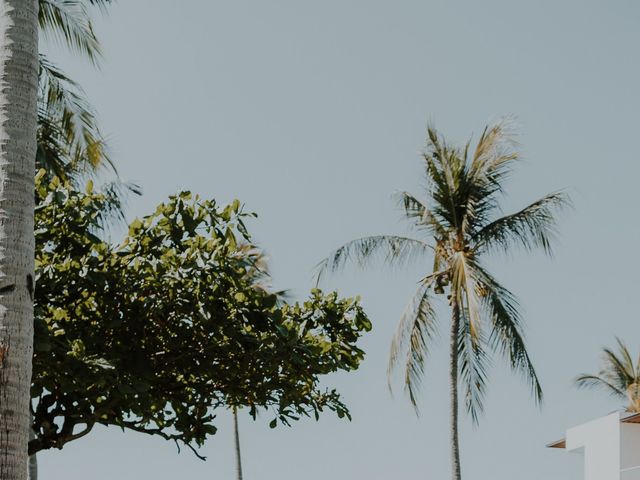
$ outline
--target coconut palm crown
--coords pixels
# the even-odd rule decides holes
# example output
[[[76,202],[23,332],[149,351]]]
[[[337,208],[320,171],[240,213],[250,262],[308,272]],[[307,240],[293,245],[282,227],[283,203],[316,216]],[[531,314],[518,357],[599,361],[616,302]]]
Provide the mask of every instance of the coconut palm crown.
[[[621,339],[617,338],[618,353],[608,348],[603,348],[603,356],[602,367],[598,374],[582,374],[575,379],[576,385],[581,388],[603,389],[613,396],[627,401],[626,411],[640,413],[640,357],[634,361],[626,345]]]
[[[40,58],[38,93],[38,140],[37,165],[64,179],[72,179],[79,174],[92,174],[104,167],[116,171],[108,153],[106,143],[98,127],[97,115],[80,86],[66,75],[58,66],[41,53]],[[88,60],[98,67],[102,55],[99,42],[96,36],[91,19],[91,9],[105,10],[112,0],[38,0],[39,6],[38,21],[43,39],[49,44],[57,44]]]
[[[111,159],[107,143],[99,128],[97,114],[81,87],[44,54],[40,53],[39,58],[37,151],[36,158],[36,169],[44,169],[50,177],[55,176],[79,186],[92,179],[97,179],[101,173],[108,173],[112,179],[101,187],[110,200],[106,206],[109,211],[108,220],[124,221],[124,204],[129,193],[140,194],[140,189],[136,184],[122,182]],[[105,10],[112,0],[39,0],[38,20],[41,36],[48,45],[57,44],[98,66],[102,57],[100,45],[92,24],[92,12]]]
[[[427,148],[423,155],[427,182],[426,190],[421,198],[404,191],[398,195],[407,220],[411,223],[420,238],[388,235],[365,237],[350,242],[331,253],[319,266],[318,279],[327,271],[336,271],[351,261],[364,268],[373,259],[380,258],[395,266],[431,258],[432,266],[419,282],[415,294],[402,315],[392,342],[389,363],[390,375],[399,362],[403,364],[405,387],[415,408],[417,391],[423,377],[426,358],[434,341],[438,319],[435,296],[446,297],[451,313],[450,337],[451,417],[454,478],[460,478],[457,440],[458,384],[463,384],[465,406],[475,423],[483,408],[489,353],[493,350],[505,355],[510,366],[525,376],[537,402],[542,398],[541,386],[525,346],[518,304],[514,295],[489,272],[483,259],[493,252],[508,252],[514,247],[522,247],[526,250],[540,249],[551,254],[551,243],[556,232],[555,211],[569,203],[564,193],[551,193],[510,215],[503,215],[500,206],[505,182],[519,158],[517,145],[506,123],[500,122],[486,127],[472,152],[470,142],[461,148],[448,144],[433,127],[428,129]]]

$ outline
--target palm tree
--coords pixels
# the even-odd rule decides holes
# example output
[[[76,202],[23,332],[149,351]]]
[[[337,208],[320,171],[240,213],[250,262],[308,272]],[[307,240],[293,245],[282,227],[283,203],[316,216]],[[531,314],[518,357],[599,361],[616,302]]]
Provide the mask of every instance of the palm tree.
[[[36,152],[38,60],[38,0],[0,0],[0,144],[0,177],[2,181],[0,189],[0,273],[0,332],[0,429],[3,433],[0,437],[0,477],[4,480],[24,480],[27,475],[27,444],[29,436],[29,410],[33,320],[34,241],[33,231],[34,193],[34,164]]]
[[[603,348],[603,362],[602,369],[596,374],[583,374],[577,377],[575,381],[577,386],[581,388],[596,388],[603,389],[615,397],[626,399],[627,403],[626,410],[630,412],[640,413],[640,357],[634,362],[626,345],[621,339],[617,338],[618,353],[608,348]]]
[[[33,454],[29,456],[28,463],[28,474],[27,476],[28,480],[38,480],[38,467],[37,454]],[[30,427],[29,432],[29,441],[33,440],[36,438],[34,429]]]
[[[66,180],[78,173],[82,175],[90,174],[105,166],[113,168],[103,137],[98,127],[96,114],[79,85],[72,80],[43,54],[40,54],[40,70],[38,90],[38,146],[37,165]],[[61,44],[98,65],[101,58],[100,46],[92,25],[89,8],[93,6],[103,10],[112,0],[39,0],[39,24],[43,38],[50,42]]]
[[[274,292],[272,288],[267,255],[264,251],[249,244],[240,244],[238,250],[246,254],[242,257],[248,259],[245,269],[245,279],[251,282],[254,289],[275,294],[279,303],[285,300],[288,295],[288,291],[284,290]],[[236,460],[236,476],[237,480],[243,480],[243,474],[238,415],[238,409],[237,405],[233,404],[233,399],[230,399],[233,420],[234,432],[234,445]]]
[[[238,422],[237,407],[234,406],[232,410],[233,415],[234,431],[234,443],[236,458],[236,468],[237,480],[243,480],[240,441],[239,429]]]
[[[549,254],[555,230],[554,211],[568,202],[561,192],[547,195],[515,213],[501,217],[500,200],[506,179],[519,156],[506,124],[501,122],[485,129],[474,150],[470,154],[470,142],[463,148],[452,147],[432,128],[428,128],[428,147],[423,156],[427,182],[424,201],[406,191],[399,194],[405,215],[422,238],[387,235],[366,237],[351,241],[330,254],[319,266],[318,281],[325,271],[336,271],[352,260],[363,268],[373,259],[381,257],[392,265],[399,266],[428,257],[432,258],[432,269],[419,281],[417,291],[402,316],[392,342],[389,363],[389,375],[402,357],[404,364],[404,383],[412,403],[416,408],[416,396],[423,374],[425,362],[433,341],[438,317],[433,295],[446,295],[450,314],[450,412],[452,475],[455,480],[460,480],[461,474],[458,434],[458,399],[459,381],[465,386],[465,407],[475,423],[482,411],[489,351],[495,350],[504,355],[512,368],[522,373],[529,383],[536,402],[542,399],[542,390],[525,346],[518,304],[514,296],[491,275],[482,261],[488,254],[498,251],[509,251],[516,245],[529,250],[540,248]]]

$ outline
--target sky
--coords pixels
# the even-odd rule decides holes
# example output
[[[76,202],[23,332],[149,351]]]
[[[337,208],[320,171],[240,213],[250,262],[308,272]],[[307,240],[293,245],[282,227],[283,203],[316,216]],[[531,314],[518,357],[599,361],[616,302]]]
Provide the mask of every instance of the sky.
[[[490,259],[490,268],[520,299],[525,318],[528,347],[543,384],[546,399],[540,408],[533,403],[526,384],[495,358],[484,415],[476,428],[466,415],[461,418],[462,473],[465,479],[578,480],[580,475],[580,456],[544,448],[546,443],[562,437],[566,428],[619,409],[621,403],[600,392],[578,390],[572,385],[576,374],[598,370],[601,350],[622,336],[638,354],[640,329],[637,305],[640,225],[636,201],[640,164],[638,160],[640,5],[632,0],[599,1],[427,0],[234,0],[121,0],[95,19],[105,56],[99,71],[73,55],[56,52],[55,59],[82,85],[97,109],[121,176],[142,186],[145,195],[130,200],[127,218],[145,215],[170,195],[184,188],[224,202],[238,198],[260,216],[249,226],[257,242],[268,251],[275,284],[303,298],[312,286],[312,267],[341,243],[362,235],[405,232],[393,193],[403,189],[420,194],[425,174],[420,157],[429,123],[454,143],[478,137],[485,124],[509,114],[517,119],[523,159],[509,182],[504,211],[514,211],[550,191],[565,190],[575,205],[560,216],[560,235],[553,258],[522,252]],[[385,366],[394,327],[419,278],[431,266],[428,258],[398,272],[379,265],[364,272],[353,268],[328,278],[322,286],[347,296],[360,295],[375,328],[361,341],[367,356],[359,372],[328,377],[325,384],[339,388],[354,417],[352,423],[326,414],[318,421],[304,420],[290,428],[269,429],[266,415],[254,422],[245,413],[240,420],[245,478],[286,480],[422,478],[441,479],[449,476],[449,452],[446,324],[429,360],[417,418],[401,388],[389,395]],[[40,479],[234,479],[233,439],[229,413],[219,412],[219,432],[202,448],[206,463],[162,440],[111,428],[98,428],[85,438],[40,455]]]

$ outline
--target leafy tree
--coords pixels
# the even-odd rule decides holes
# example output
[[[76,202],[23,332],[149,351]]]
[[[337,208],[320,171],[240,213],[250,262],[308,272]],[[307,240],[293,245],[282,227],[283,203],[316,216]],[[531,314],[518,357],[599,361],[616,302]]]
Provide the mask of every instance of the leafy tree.
[[[407,219],[424,238],[413,238],[401,236],[375,236],[358,239],[343,245],[320,264],[319,275],[328,270],[337,270],[350,260],[364,267],[374,258],[382,256],[390,265],[401,265],[431,257],[433,266],[420,281],[415,295],[402,316],[391,347],[390,373],[402,357],[405,368],[405,385],[414,406],[427,355],[435,338],[436,326],[438,319],[434,294],[445,296],[450,312],[450,370],[452,474],[455,480],[461,479],[458,436],[458,390],[460,381],[465,387],[464,404],[475,422],[482,410],[486,383],[489,351],[494,350],[504,355],[512,368],[522,373],[530,384],[534,398],[541,400],[542,391],[524,343],[520,315],[515,297],[490,274],[483,259],[493,252],[508,252],[517,246],[530,250],[538,248],[550,253],[552,237],[555,231],[554,211],[567,203],[566,197],[558,193],[547,195],[514,214],[501,216],[500,201],[506,179],[519,156],[503,122],[486,128],[471,154],[469,142],[463,149],[450,145],[431,127],[428,131],[428,148],[423,157],[427,182],[423,200],[405,191],[399,196]]]
[[[626,345],[621,339],[617,338],[617,353],[608,348],[603,348],[603,356],[602,369],[596,374],[582,374],[574,380],[579,388],[592,388],[603,389],[615,397],[619,398],[626,399],[627,403],[626,410],[630,412],[640,413],[640,357],[634,361]]]
[[[39,106],[39,142],[37,165],[47,170],[47,179],[55,176],[72,181],[75,186],[81,185],[84,177],[106,165],[116,171],[108,155],[108,151],[97,125],[95,113],[79,86],[65,75],[57,66],[41,55],[40,61]],[[40,0],[40,25],[45,37],[71,48],[97,64],[101,55],[99,43],[92,26],[89,14],[89,5],[105,7],[110,1],[86,1],[62,2],[50,0]],[[111,211],[121,214],[120,203],[124,187],[135,192],[137,188],[133,185],[122,185],[119,181],[110,184],[103,207],[104,212]],[[267,276],[258,268],[253,267],[246,269],[258,287]],[[31,456],[31,466],[36,468],[35,455]],[[100,222],[106,221],[101,217]]]
[[[194,449],[215,431],[216,408],[246,407],[254,417],[260,408],[273,412],[272,427],[332,409],[341,417],[350,415],[337,392],[319,387],[320,377],[331,372],[356,370],[364,354],[355,344],[362,333],[370,329],[369,321],[356,300],[314,290],[304,303],[279,304],[277,295],[256,284],[255,275],[247,273],[259,264],[259,251],[252,243],[244,222],[253,216],[244,212],[238,201],[224,207],[185,192],[170,198],[151,215],[131,223],[128,234],[119,246],[113,246],[99,239],[101,220],[109,196],[94,190],[90,182],[83,193],[56,178],[49,182],[43,171],[37,177],[39,205],[36,211],[36,271],[38,288],[36,292],[36,326],[32,406],[36,438],[29,443],[29,453],[60,447],[89,433],[95,425],[112,425],[165,438]]]

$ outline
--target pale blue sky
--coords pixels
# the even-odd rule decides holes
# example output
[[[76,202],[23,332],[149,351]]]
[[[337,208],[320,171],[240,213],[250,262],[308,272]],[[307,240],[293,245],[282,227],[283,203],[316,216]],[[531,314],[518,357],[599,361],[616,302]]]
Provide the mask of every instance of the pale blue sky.
[[[311,269],[327,252],[355,236],[403,231],[391,194],[401,188],[419,192],[422,175],[420,157],[426,125],[431,121],[448,137],[459,142],[479,133],[486,121],[511,113],[518,117],[525,160],[512,179],[506,206],[512,210],[548,191],[564,188],[572,195],[576,209],[562,216],[561,239],[553,259],[522,253],[493,263],[494,272],[520,297],[526,317],[529,347],[547,394],[542,410],[532,405],[525,384],[498,363],[491,373],[486,415],[475,430],[465,416],[462,421],[463,473],[466,479],[578,480],[578,457],[544,448],[545,443],[562,436],[565,427],[613,411],[619,403],[596,392],[579,392],[571,384],[576,374],[597,369],[600,348],[622,335],[636,352],[640,346],[640,324],[636,306],[639,285],[637,245],[640,233],[636,200],[640,170],[637,153],[640,71],[640,6],[633,0],[512,1],[360,0],[291,1],[121,0],[97,23],[106,58],[99,73],[71,56],[59,57],[66,70],[83,85],[98,109],[123,178],[138,182],[146,193],[130,202],[129,217],[145,214],[171,193],[183,188],[225,201],[238,197],[261,216],[250,226],[257,240],[270,252],[276,284],[302,295],[311,287]],[[325,283],[345,295],[361,294],[375,329],[362,343],[368,355],[360,372],[327,379],[341,390],[355,417],[351,423],[326,415],[320,422],[304,421],[290,429],[269,430],[266,417],[255,423],[243,416],[241,424],[246,479],[295,480],[420,478],[447,479],[449,469],[446,341],[432,353],[418,420],[403,395],[389,396],[385,374],[388,346],[394,326],[420,275],[430,265],[428,261],[402,272],[348,270]],[[220,412],[220,431],[202,450],[209,460],[202,463],[187,451],[177,455],[174,445],[139,434],[100,429],[67,447],[41,455],[41,479],[233,479],[232,435],[228,413]]]

